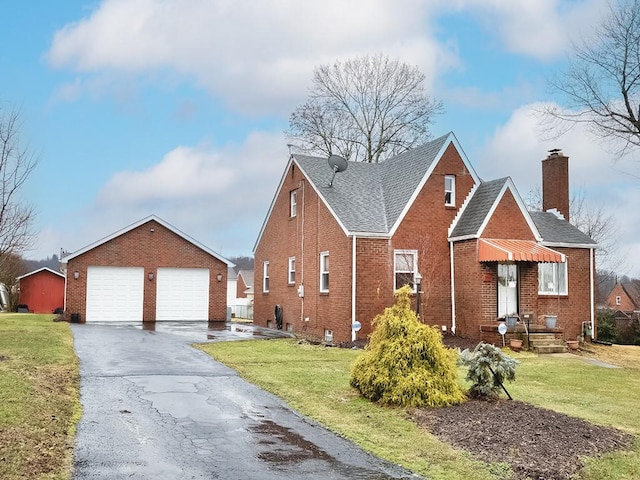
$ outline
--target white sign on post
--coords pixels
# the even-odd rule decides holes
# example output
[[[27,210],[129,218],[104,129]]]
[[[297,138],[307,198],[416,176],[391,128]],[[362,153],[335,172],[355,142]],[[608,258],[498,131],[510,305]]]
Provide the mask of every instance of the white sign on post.
[[[505,339],[504,335],[505,335],[507,331],[507,327],[506,323],[502,322],[498,325],[498,332],[501,336],[502,334],[502,338],[503,348],[505,345]]]

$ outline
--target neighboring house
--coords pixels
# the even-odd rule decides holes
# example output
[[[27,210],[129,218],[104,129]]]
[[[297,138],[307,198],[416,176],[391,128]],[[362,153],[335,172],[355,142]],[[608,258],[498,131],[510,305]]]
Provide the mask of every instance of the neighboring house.
[[[408,283],[415,293],[413,301],[425,322],[464,337],[498,342],[497,319],[511,313],[526,315],[534,324],[545,315],[557,315],[559,331],[571,339],[580,334],[584,320],[594,324],[594,242],[564,219],[569,215],[568,158],[555,150],[543,162],[543,208],[554,212],[528,212],[510,177],[483,183],[466,157],[455,136],[451,133],[378,164],[348,162],[348,169],[334,176],[325,159],[303,155],[291,155],[254,247],[256,271],[259,275],[255,293],[254,323],[277,328],[276,312],[283,328],[337,343],[365,337],[372,332],[371,320],[394,301],[393,291]],[[416,286],[421,279],[420,296]],[[359,333],[351,327],[361,325]]]
[[[253,320],[253,301],[254,297],[253,288],[253,283],[254,275],[253,271],[247,270],[240,270],[237,275],[235,299],[235,315],[237,318],[241,318]]]
[[[231,317],[235,316],[236,312],[235,310],[236,304],[237,277],[237,274],[234,268],[228,266],[227,275],[227,307],[231,309]]]
[[[46,267],[38,269],[16,278],[19,282],[19,305],[25,305],[30,312],[39,313],[52,313],[57,309],[62,309],[64,304],[65,276],[61,273]]]
[[[616,282],[605,302],[606,307],[622,313],[621,316],[625,316],[629,318],[636,318],[640,317],[640,281],[631,281],[629,282]]]
[[[65,315],[73,321],[90,322],[96,321],[111,322],[123,321],[148,322],[167,320],[178,321],[225,321],[227,305],[227,272],[232,263],[156,216],[150,216],[62,258],[67,273],[66,284]]]

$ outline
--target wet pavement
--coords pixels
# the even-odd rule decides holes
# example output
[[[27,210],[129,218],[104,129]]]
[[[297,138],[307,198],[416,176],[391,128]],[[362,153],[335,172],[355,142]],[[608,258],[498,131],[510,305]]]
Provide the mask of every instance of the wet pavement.
[[[399,467],[370,455],[355,445],[296,413],[278,398],[243,380],[232,370],[192,347],[188,343],[264,337],[283,333],[241,324],[194,325],[162,323],[146,331],[139,325],[72,325],[76,350],[81,362],[81,396],[83,414],[77,429],[73,479],[371,479],[419,478]]]

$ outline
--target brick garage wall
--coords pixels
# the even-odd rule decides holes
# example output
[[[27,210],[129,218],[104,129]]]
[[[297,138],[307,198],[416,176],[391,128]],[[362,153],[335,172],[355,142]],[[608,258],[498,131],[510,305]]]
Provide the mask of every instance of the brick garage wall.
[[[226,311],[227,265],[223,262],[155,221],[151,220],[84,253],[68,261],[67,271],[66,315],[68,319],[71,313],[79,313],[83,322],[86,318],[87,267],[91,266],[143,267],[145,276],[144,289],[143,321],[155,321],[156,299],[156,282],[147,280],[147,275],[152,272],[157,278],[157,269],[162,267],[185,268],[206,268],[210,270],[209,321],[226,321]],[[223,275],[222,281],[218,282],[216,277],[219,272]],[[73,274],[76,270],[81,274],[76,281]]]
[[[421,297],[422,303],[421,309],[423,321],[429,324],[451,326],[451,307],[450,262],[449,244],[447,238],[448,229],[462,204],[475,184],[473,178],[468,172],[459,154],[453,145],[449,145],[394,235],[391,243],[390,262],[391,268],[388,280],[393,289],[393,249],[418,250],[419,271],[423,277],[422,289],[424,293]],[[444,203],[444,175],[455,175],[455,207],[446,207]]]
[[[283,329],[288,327],[296,333],[319,339],[324,338],[325,329],[333,331],[334,343],[351,340],[351,239],[347,237],[319,197],[293,162],[286,173],[281,189],[278,193],[255,253],[254,308],[254,323],[266,327],[274,318],[275,305],[283,305]],[[325,251],[329,253],[329,293],[319,293],[319,254]],[[288,284],[288,257],[296,257],[296,284]],[[263,292],[263,261],[269,261],[269,293]],[[290,218],[290,192],[297,190],[297,215]],[[300,284],[304,284],[304,298],[299,298],[297,289]],[[304,245],[302,240],[304,230]]]

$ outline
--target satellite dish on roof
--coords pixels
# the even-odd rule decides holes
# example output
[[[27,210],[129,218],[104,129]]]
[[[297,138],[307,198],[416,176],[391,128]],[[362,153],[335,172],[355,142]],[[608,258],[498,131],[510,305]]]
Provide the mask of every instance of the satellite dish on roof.
[[[347,161],[342,157],[338,155],[331,155],[328,159],[329,166],[333,169],[333,173],[329,186],[331,188],[336,174],[342,172],[346,170],[348,165]]]

